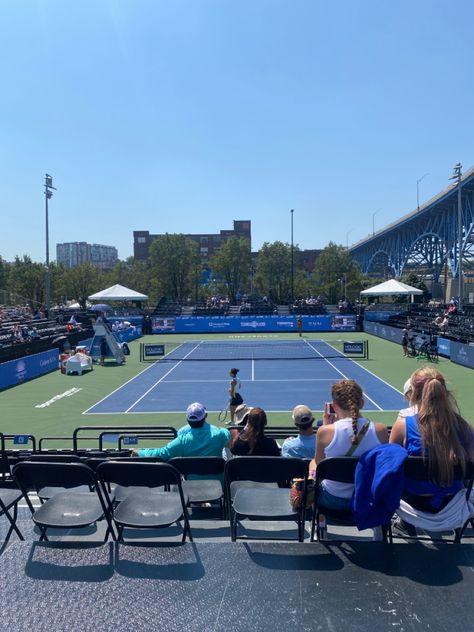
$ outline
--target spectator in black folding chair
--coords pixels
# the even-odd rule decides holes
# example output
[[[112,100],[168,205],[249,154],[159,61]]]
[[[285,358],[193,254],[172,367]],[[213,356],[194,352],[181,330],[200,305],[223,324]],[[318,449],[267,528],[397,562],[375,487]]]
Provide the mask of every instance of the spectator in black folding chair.
[[[207,414],[206,408],[201,404],[197,402],[189,405],[186,412],[187,427],[180,429],[178,436],[162,448],[149,448],[137,449],[133,451],[134,456],[147,457],[159,457],[166,461],[174,457],[193,456],[221,456],[224,448],[231,445],[232,441],[230,431],[226,428],[219,428],[206,422]]]
[[[235,435],[235,441],[230,449],[233,455],[246,456],[280,456],[280,449],[276,441],[269,437],[265,436],[264,429],[267,424],[267,419],[265,411],[261,408],[255,407],[248,413],[246,427],[238,436],[238,430],[232,430]]]
[[[463,472],[467,470],[467,464],[474,461],[474,431],[468,422],[459,414],[457,404],[452,394],[447,388],[444,376],[435,368],[427,366],[414,372],[411,378],[412,390],[411,403],[418,407],[415,414],[397,418],[390,435],[390,442],[399,444],[407,449],[409,456],[424,456],[428,461],[433,481],[413,481],[405,478],[405,487],[402,497],[413,509],[432,514],[440,512],[465,487],[463,478],[453,479],[456,465]],[[413,523],[410,529],[404,521],[397,521],[396,528],[410,535],[414,535]]]
[[[388,441],[388,432],[386,426],[380,423],[375,423],[360,416],[360,411],[364,404],[362,388],[354,381],[345,379],[339,381],[332,386],[332,401],[333,415],[326,409],[323,415],[323,424],[318,430],[316,437],[316,455],[310,466],[310,474],[314,479],[317,465],[327,457],[353,456],[357,457],[377,446]],[[319,504],[335,510],[345,510],[349,509],[354,486],[352,484],[327,480],[323,480],[319,496]],[[325,517],[321,513],[320,520],[320,527],[325,528]]]

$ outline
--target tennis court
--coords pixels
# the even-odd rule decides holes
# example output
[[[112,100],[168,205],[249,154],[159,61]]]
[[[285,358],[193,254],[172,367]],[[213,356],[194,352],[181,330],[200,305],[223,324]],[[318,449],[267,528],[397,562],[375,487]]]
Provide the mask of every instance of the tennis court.
[[[405,405],[402,395],[398,390],[375,375],[368,368],[348,357],[335,345],[322,340],[308,339],[251,342],[225,341],[187,341],[173,347],[161,360],[150,365],[130,380],[88,409],[84,414],[113,414],[182,412],[191,401],[202,401],[210,412],[217,412],[226,407],[228,400],[229,369],[234,366],[240,369],[239,376],[242,383],[241,393],[246,403],[260,406],[268,412],[279,412],[291,410],[297,403],[304,403],[316,410],[321,410],[325,401],[330,399],[331,384],[340,379],[347,378],[356,380],[363,387],[367,411],[397,411]]]

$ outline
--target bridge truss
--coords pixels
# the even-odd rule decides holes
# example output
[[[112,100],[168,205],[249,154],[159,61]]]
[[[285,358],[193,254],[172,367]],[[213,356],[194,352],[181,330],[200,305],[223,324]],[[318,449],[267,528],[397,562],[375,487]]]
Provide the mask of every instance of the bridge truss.
[[[433,281],[438,282],[442,271],[449,272],[453,278],[457,278],[459,269],[458,218],[458,188],[456,183],[443,191],[416,210],[349,248],[349,252],[358,263],[365,274],[378,273],[382,276],[399,276],[410,270],[421,271],[432,277]],[[461,180],[462,233],[462,271],[474,271],[474,168],[464,174]]]

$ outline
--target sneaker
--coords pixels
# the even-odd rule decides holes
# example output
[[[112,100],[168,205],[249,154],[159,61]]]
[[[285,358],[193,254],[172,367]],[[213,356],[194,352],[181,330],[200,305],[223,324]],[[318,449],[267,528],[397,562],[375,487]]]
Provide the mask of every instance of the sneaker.
[[[417,535],[416,528],[412,525],[399,517],[397,517],[392,524],[392,530],[398,534],[402,536],[407,536],[412,537]]]

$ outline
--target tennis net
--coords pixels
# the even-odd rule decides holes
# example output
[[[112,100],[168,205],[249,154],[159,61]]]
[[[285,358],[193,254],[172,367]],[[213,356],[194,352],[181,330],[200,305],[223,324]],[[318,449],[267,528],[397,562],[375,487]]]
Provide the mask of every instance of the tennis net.
[[[296,359],[300,360],[309,359],[343,358],[368,359],[368,340],[355,341],[345,340],[336,340],[329,342],[321,340],[246,341],[188,341],[180,343],[149,344],[142,342],[140,355],[142,361],[172,361],[223,360]]]

